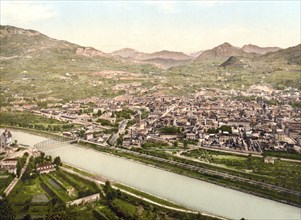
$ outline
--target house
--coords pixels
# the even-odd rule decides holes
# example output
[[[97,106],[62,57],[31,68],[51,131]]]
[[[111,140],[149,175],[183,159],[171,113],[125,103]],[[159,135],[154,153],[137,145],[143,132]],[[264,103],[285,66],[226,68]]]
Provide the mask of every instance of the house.
[[[6,129],[1,135],[0,138],[0,147],[4,147],[9,146],[12,142],[12,136],[11,132]]]
[[[264,163],[269,163],[274,164],[275,163],[275,159],[277,158],[268,156],[264,158]]]
[[[51,163],[43,163],[45,164],[41,164],[37,165],[36,170],[37,172],[41,174],[43,173],[47,173],[55,171],[55,165]]]
[[[186,138],[188,139],[195,140],[196,138],[196,134],[194,133],[186,133]]]
[[[41,157],[41,152],[36,148],[34,147],[31,152],[32,156],[35,158],[39,157],[40,155]]]
[[[85,139],[88,140],[92,140],[94,137],[94,132],[91,130],[89,130],[85,132]]]
[[[13,173],[16,174],[16,170],[18,159],[14,158],[9,158],[5,159],[0,162],[0,166],[1,170],[8,171],[9,173]]]

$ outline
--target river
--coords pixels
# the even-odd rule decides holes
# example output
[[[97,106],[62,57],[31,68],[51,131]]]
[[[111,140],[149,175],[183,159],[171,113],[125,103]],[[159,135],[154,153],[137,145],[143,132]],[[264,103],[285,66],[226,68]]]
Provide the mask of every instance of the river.
[[[176,174],[141,164],[136,162],[80,147],[69,144],[64,144],[53,148],[43,149],[46,154],[53,157],[60,156],[62,161],[80,168],[128,185],[160,197],[170,200],[189,208],[198,211],[202,211],[216,215],[223,216],[228,218],[239,219],[243,217],[246,219],[260,219],[299,220],[301,219],[301,211],[299,208],[259,197],[198,180]],[[13,140],[17,139],[19,143],[30,145],[43,141],[46,138],[18,131],[12,131]]]

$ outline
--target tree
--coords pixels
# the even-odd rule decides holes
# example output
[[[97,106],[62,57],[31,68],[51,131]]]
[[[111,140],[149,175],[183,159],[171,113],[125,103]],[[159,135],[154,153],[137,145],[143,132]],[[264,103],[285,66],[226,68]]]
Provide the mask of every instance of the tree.
[[[252,169],[253,161],[253,159],[252,154],[249,154],[247,158],[247,162],[246,160],[247,164],[247,168],[249,169]]]
[[[223,125],[218,129],[222,131],[222,132],[226,131],[230,133],[232,133],[232,129],[231,126]]]
[[[111,187],[111,183],[108,181],[106,181],[105,183],[104,190],[105,194],[106,192],[106,198],[109,203],[115,199],[117,197],[118,193],[119,192],[117,192]]]
[[[117,140],[117,146],[120,146],[121,148],[123,141],[123,135],[120,135]]]
[[[47,160],[45,161],[52,162],[52,158],[49,154],[48,157],[47,155],[45,159]]]
[[[173,145],[176,149],[178,146],[178,141],[175,141],[173,144]]]
[[[173,135],[181,133],[181,131],[179,127],[173,126],[166,126],[162,128],[161,127],[160,132],[164,134]]]
[[[186,140],[184,140],[183,144],[184,148],[188,148],[188,141]]]
[[[84,138],[85,136],[85,130],[80,130],[79,134],[78,134],[80,138]]]
[[[44,159],[45,155],[44,151],[43,153],[42,151],[40,156],[42,160]]]
[[[26,170],[22,176],[21,180],[22,178],[22,181],[26,182],[24,181],[28,181],[32,178],[31,177],[30,175],[32,171],[30,167],[28,166]]]
[[[32,220],[32,218],[30,214],[28,214],[24,216],[23,220]]]
[[[56,158],[55,156],[53,163],[54,161],[54,163],[57,167],[61,166],[61,160],[59,156],[57,156]]]
[[[15,214],[7,198],[5,198],[0,200],[0,213],[1,219],[10,220],[14,220],[15,218]]]
[[[218,130],[214,128],[209,128],[207,131],[207,133],[211,134],[215,134],[218,133]]]
[[[16,173],[18,177],[19,177],[21,173],[22,167],[22,163],[20,158],[17,162],[17,165],[16,170],[17,168]]]
[[[104,191],[107,192],[111,189],[111,185],[110,181],[107,181],[105,182]]]

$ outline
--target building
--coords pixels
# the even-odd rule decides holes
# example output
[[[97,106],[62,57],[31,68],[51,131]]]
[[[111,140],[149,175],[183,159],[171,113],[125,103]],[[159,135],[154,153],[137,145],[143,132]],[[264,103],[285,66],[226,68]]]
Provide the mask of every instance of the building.
[[[41,174],[44,173],[49,173],[55,171],[55,165],[51,163],[44,163],[46,164],[41,164],[37,165],[36,170],[37,172]]]
[[[277,158],[268,156],[264,158],[264,163],[269,163],[274,164],[275,163],[275,159]]]
[[[18,159],[14,158],[8,158],[6,159],[5,159],[0,162],[0,166],[1,170],[5,171],[9,171],[7,172],[12,173],[16,174],[16,170]]]
[[[0,149],[6,148],[5,147],[10,145],[12,142],[12,136],[11,132],[6,129],[1,135],[0,138]]]

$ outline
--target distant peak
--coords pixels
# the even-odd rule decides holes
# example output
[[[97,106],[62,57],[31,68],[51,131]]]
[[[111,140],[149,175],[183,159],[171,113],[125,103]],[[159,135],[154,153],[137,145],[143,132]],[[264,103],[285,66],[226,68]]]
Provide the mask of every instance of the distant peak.
[[[219,46],[232,46],[230,43],[226,42],[225,42],[221,45]]]
[[[18,28],[18,27],[7,25],[1,25],[0,28],[0,34],[1,36],[5,36],[13,34],[21,34],[30,36],[41,35],[43,35],[37,31],[29,29]]]

